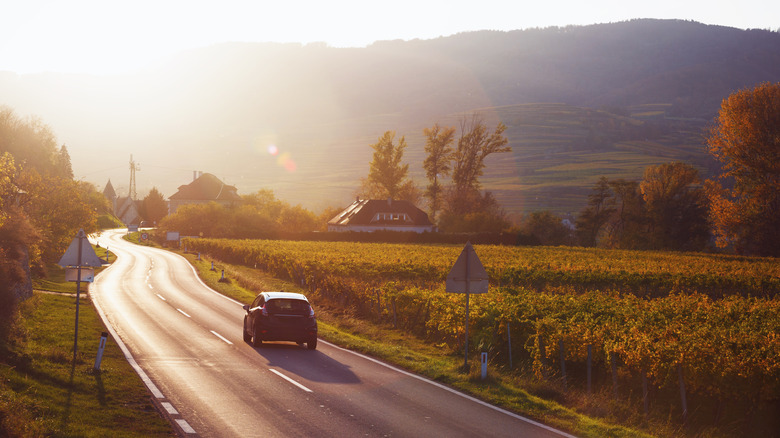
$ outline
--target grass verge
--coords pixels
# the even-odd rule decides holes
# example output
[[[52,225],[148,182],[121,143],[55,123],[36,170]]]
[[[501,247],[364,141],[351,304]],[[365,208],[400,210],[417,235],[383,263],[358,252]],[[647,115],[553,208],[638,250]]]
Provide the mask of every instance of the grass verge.
[[[35,288],[52,290],[66,295],[53,294],[36,291],[33,297],[19,304],[14,331],[6,344],[0,344],[0,437],[175,437],[174,429],[155,408],[148,391],[117,345],[109,339],[106,345],[99,370],[94,369],[101,333],[105,331],[105,327],[86,296],[82,293],[79,308],[79,324],[77,354],[73,355],[75,320],[75,283],[64,281],[64,270],[52,266],[48,280],[35,282]]]

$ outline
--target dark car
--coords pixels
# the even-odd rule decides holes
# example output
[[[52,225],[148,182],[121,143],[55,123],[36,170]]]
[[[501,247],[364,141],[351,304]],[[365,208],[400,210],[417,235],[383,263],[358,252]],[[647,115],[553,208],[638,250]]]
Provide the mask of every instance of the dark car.
[[[243,333],[243,340],[258,348],[265,341],[292,341],[301,345],[305,343],[310,350],[316,349],[317,343],[317,322],[312,308],[306,297],[300,293],[280,292],[263,292],[256,297],[252,304],[243,306],[247,313],[244,318]]]

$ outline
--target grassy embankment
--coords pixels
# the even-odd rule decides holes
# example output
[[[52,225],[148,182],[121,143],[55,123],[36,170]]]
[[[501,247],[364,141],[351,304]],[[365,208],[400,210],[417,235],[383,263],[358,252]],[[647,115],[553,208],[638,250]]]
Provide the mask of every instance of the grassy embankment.
[[[83,284],[79,309],[79,330],[77,354],[74,362],[73,355],[76,283],[64,281],[64,270],[52,265],[48,279],[34,281],[35,294],[32,298],[20,303],[16,327],[7,345],[0,345],[0,437],[164,437],[175,436],[171,426],[154,407],[148,391],[119,348],[110,338],[106,344],[99,371],[94,369],[101,333],[106,329],[90,302]],[[98,255],[104,258],[104,251],[97,249]],[[60,294],[43,293],[39,290],[53,291]]]

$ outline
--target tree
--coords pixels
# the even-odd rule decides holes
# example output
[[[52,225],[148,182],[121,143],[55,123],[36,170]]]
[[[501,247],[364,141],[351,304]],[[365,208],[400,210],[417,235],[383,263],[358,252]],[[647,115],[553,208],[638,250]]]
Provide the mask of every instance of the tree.
[[[54,157],[55,159],[55,166],[60,176],[65,177],[63,178],[73,179],[74,175],[73,174],[70,156],[67,149],[65,145],[62,145],[60,149]]]
[[[614,207],[614,211],[606,225],[604,237],[604,246],[613,248],[636,249],[642,249],[645,245],[644,210],[642,198],[638,188],[639,182],[620,179],[608,182],[614,198],[610,202]]]
[[[607,178],[602,176],[592,190],[591,194],[588,197],[588,206],[580,212],[576,220],[576,229],[575,233],[580,244],[584,246],[596,246],[598,243],[599,236],[610,217],[614,214],[615,210],[613,203],[613,194]]]
[[[168,205],[160,191],[154,186],[142,201],[142,217],[146,220],[156,224],[158,222],[168,214]]]
[[[649,167],[645,170],[644,178],[639,187],[644,201],[646,224],[648,228],[646,236],[648,246],[653,249],[678,249],[697,250],[703,247],[708,237],[706,197],[700,183],[698,171],[690,165],[680,162],[675,162]]]
[[[20,187],[28,193],[29,201],[23,207],[33,225],[40,234],[42,240],[31,248],[31,260],[35,260],[34,254],[36,250],[40,251],[41,257],[45,263],[58,260],[81,228],[88,234],[97,231],[97,212],[91,204],[88,192],[90,185],[85,185],[77,181],[53,176],[42,176],[32,169],[23,169],[20,175]]]
[[[431,212],[431,220],[435,223],[436,214],[441,208],[443,192],[443,187],[438,179],[448,175],[451,169],[450,162],[453,151],[451,144],[454,143],[455,127],[441,128],[437,123],[431,128],[425,128],[423,132],[427,139],[425,149],[427,156],[423,163],[426,175],[430,183],[426,190],[425,195],[428,199]]]
[[[483,175],[485,165],[484,161],[491,154],[511,151],[508,140],[503,134],[506,128],[503,123],[499,123],[493,133],[489,133],[484,121],[476,112],[470,118],[464,117],[460,123],[461,136],[458,140],[457,148],[453,154],[454,165],[452,172],[453,185],[448,207],[452,213],[461,214],[472,212],[476,206],[467,202],[471,199],[475,199],[472,193],[480,191],[479,177]]]
[[[394,199],[405,200],[415,203],[419,199],[419,194],[412,181],[408,179],[408,164],[401,164],[404,151],[407,146],[404,136],[399,139],[398,144],[394,144],[395,132],[391,131],[386,131],[376,144],[370,145],[374,150],[373,158],[371,162],[368,178],[364,180],[361,189],[362,196],[374,199]]]
[[[481,193],[475,190],[465,192],[466,196],[459,199],[466,205],[471,206],[470,211],[462,212],[456,212],[449,208],[442,211],[439,221],[439,227],[443,232],[458,233],[491,232],[496,233],[506,229],[510,225],[505,213],[496,199],[490,192]],[[447,200],[448,205],[452,205],[453,201],[450,197],[455,191],[449,190]]]
[[[570,245],[572,242],[573,234],[571,229],[563,222],[562,218],[548,210],[532,212],[523,222],[521,229],[522,234],[535,237],[541,245],[551,246],[564,245]]]
[[[734,244],[738,251],[762,255],[780,256],[780,83],[764,83],[752,89],[745,89],[732,94],[723,101],[715,126],[710,131],[706,140],[711,154],[723,164],[723,173],[716,179],[707,181],[706,188],[710,203],[710,216],[718,246],[723,247]]]

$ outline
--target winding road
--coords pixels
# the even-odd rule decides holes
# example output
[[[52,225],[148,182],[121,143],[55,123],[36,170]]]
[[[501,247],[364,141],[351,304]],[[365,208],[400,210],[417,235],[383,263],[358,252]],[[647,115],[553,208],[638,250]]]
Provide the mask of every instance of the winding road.
[[[111,230],[94,239],[119,258],[96,278],[90,289],[92,300],[116,341],[182,436],[225,437],[343,437],[366,436],[421,437],[560,437],[569,435],[467,396],[442,385],[320,340],[317,350],[311,351],[291,343],[272,343],[256,349],[242,341],[243,310],[240,303],[217,293],[202,283],[189,263],[179,255],[159,249],[135,245],[122,240],[125,230]]]

